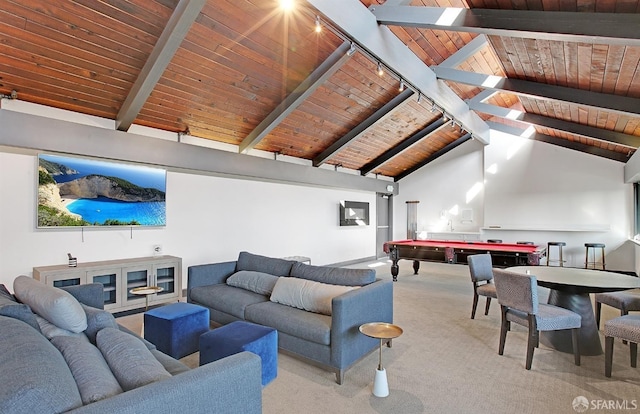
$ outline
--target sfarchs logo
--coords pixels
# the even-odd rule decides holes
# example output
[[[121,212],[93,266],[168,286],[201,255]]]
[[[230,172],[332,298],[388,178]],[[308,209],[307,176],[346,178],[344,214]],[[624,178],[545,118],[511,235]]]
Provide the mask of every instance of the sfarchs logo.
[[[599,399],[589,400],[583,396],[577,396],[572,402],[572,406],[575,411],[579,413],[582,413],[590,409],[595,410],[638,410],[638,405],[637,400],[609,400]]]
[[[575,411],[579,413],[583,413],[589,409],[589,401],[586,397],[582,396],[577,396],[572,402],[572,406]]]

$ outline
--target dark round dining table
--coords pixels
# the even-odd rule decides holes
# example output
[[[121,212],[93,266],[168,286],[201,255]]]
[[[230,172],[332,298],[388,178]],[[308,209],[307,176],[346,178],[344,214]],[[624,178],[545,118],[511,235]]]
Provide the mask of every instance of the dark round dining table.
[[[611,292],[631,289],[640,288],[640,278],[633,276],[612,272],[580,268],[545,266],[517,266],[504,269],[512,272],[535,275],[538,285],[550,289],[548,304],[562,307],[573,311],[581,315],[582,321],[579,337],[581,355],[590,356],[603,354],[601,342],[590,296],[591,293]],[[545,345],[566,353],[573,353],[571,334],[570,330],[552,331],[541,332],[540,341]]]

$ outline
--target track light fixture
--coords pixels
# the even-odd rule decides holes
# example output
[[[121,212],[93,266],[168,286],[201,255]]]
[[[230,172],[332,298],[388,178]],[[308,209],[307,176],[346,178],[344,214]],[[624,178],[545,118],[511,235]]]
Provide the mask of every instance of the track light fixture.
[[[402,92],[408,87],[418,94],[416,103],[421,104],[424,98],[430,106],[429,111],[437,116],[436,112],[441,113],[443,125],[449,123],[452,129],[459,125],[461,133],[470,132],[463,127],[461,123],[455,120],[454,116],[447,113],[444,108],[439,106],[434,99],[429,97],[429,95],[423,95],[421,91],[414,85],[409,82],[409,84],[401,77],[399,72],[388,66],[386,68],[390,73],[391,78],[399,80],[399,91]],[[380,58],[363,48],[358,46],[352,39],[332,26],[331,22],[328,21],[323,24],[319,15],[310,12],[306,15],[312,18],[315,14],[315,31],[319,33],[325,28],[343,40],[350,42],[350,47],[346,53],[347,56],[352,56],[358,51],[370,62],[377,64],[376,72],[381,78],[385,73],[385,69]],[[280,0],[282,5],[292,5],[295,0]],[[335,168],[343,167],[339,163]]]
[[[439,106],[434,99],[422,93],[420,89],[411,83],[407,83],[396,70],[388,66],[385,68],[383,63],[378,56],[359,46],[348,36],[338,30],[328,21],[322,23],[320,15],[313,13],[309,10],[307,16],[311,18],[315,17],[315,31],[318,33],[326,29],[343,40],[350,42],[350,46],[345,55],[352,56],[358,51],[370,62],[375,63],[377,67],[376,71],[379,77],[385,76],[385,71],[389,71],[390,78],[399,80],[399,91],[402,92],[408,87],[414,92],[418,94],[416,103],[421,104],[423,99],[430,105],[429,111],[438,117],[437,111],[441,114],[443,125],[448,123],[452,129],[459,125],[460,133],[469,132],[462,125],[462,123],[455,120],[454,116],[447,113],[444,107]],[[295,0],[280,0],[282,5],[292,5]],[[337,165],[336,168],[341,167],[341,165]]]
[[[16,90],[12,90],[9,95],[5,94],[0,94],[0,99],[9,99],[13,100],[17,99],[18,95],[18,94]]]
[[[347,52],[347,56],[351,56],[355,54],[356,50],[356,47],[354,43],[352,41],[350,48]]]

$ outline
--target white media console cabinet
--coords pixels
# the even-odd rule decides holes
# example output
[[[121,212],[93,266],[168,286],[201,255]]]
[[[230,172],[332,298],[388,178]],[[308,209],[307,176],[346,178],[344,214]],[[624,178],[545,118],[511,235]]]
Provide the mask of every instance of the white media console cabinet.
[[[159,256],[134,258],[115,260],[79,263],[74,268],[67,265],[41,266],[33,268],[33,278],[52,286],[58,287],[94,283],[101,283],[104,288],[104,308],[113,313],[145,307],[145,297],[131,293],[131,289],[143,286],[157,286],[162,288],[161,292],[148,296],[148,302],[150,306],[162,303],[175,302],[180,298],[182,287],[182,258],[164,255]]]

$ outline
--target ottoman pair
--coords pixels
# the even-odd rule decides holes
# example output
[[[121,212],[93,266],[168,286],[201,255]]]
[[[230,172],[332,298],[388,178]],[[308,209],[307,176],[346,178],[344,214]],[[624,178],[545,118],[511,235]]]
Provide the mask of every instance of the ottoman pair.
[[[244,351],[253,352],[262,358],[262,385],[264,386],[277,377],[277,331],[272,328],[242,321],[237,321],[213,330],[209,331],[209,309],[189,303],[178,302],[170,305],[164,306],[147,311],[144,315],[144,338],[152,343],[162,352],[178,359],[190,354],[200,351],[199,366]]]

